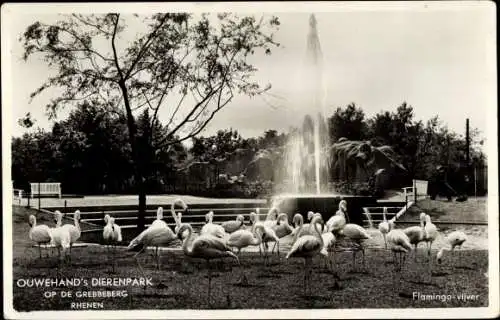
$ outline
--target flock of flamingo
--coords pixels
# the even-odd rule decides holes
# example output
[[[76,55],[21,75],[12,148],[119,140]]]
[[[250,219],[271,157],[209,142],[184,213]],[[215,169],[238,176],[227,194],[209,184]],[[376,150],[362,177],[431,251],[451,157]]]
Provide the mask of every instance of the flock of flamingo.
[[[181,198],[172,203],[170,211],[175,222],[173,231],[163,219],[163,207],[157,209],[157,217],[148,228],[132,239],[126,249],[138,251],[134,256],[141,274],[145,275],[137,256],[149,247],[155,247],[156,267],[160,270],[160,247],[172,246],[179,238],[182,242],[182,251],[187,256],[206,260],[208,267],[208,294],[209,298],[211,278],[210,261],[231,257],[240,266],[240,256],[242,249],[253,246],[257,246],[266,266],[270,255],[275,253],[281,258],[279,240],[287,236],[292,236],[291,247],[285,258],[304,258],[304,291],[310,291],[313,259],[318,256],[333,270],[334,253],[338,244],[346,240],[350,245],[354,268],[358,251],[362,253],[363,265],[365,261],[365,240],[372,238],[366,229],[356,224],[348,223],[347,200],[342,200],[339,204],[338,211],[325,223],[320,213],[308,212],[309,223],[305,224],[301,214],[295,214],[292,219],[293,227],[289,224],[287,213],[279,213],[278,208],[271,208],[262,222],[259,218],[259,208],[248,215],[252,225],[249,229],[245,225],[244,215],[238,215],[235,220],[227,221],[220,224],[213,223],[214,213],[211,211],[206,214],[206,223],[196,236],[190,224],[182,222],[182,212],[176,213],[175,206],[179,206],[186,211],[187,205]],[[386,217],[387,211],[384,207],[383,220],[377,227],[384,239],[385,248],[393,252],[395,271],[401,271],[407,254],[413,250],[415,262],[417,261],[417,246],[422,242],[426,243],[429,262],[431,262],[431,247],[438,234],[438,228],[431,222],[431,217],[423,212],[420,215],[420,225],[399,229],[395,228],[395,217],[388,221]],[[73,215],[74,223],[62,225],[63,213],[56,211],[54,215],[56,225],[53,229],[45,225],[37,225],[35,215],[30,215],[29,220],[30,227],[29,238],[38,244],[41,259],[41,245],[56,247],[62,263],[71,260],[71,247],[79,239],[81,232],[79,224],[80,213],[79,209]],[[115,218],[107,214],[104,218],[105,224],[102,235],[110,254],[116,254],[116,245],[122,242],[121,228],[115,222]],[[437,262],[441,263],[444,252],[461,246],[468,239],[462,231],[454,231],[446,236],[446,244],[436,255]],[[248,282],[247,277],[243,271],[241,281]],[[112,260],[114,272],[116,258]],[[274,245],[269,253],[270,244]]]

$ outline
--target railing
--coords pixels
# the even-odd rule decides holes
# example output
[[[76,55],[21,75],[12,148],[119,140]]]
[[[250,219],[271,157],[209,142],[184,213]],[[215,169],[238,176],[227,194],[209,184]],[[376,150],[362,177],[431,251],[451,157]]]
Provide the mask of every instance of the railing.
[[[37,182],[35,183],[30,183],[31,187],[31,198],[32,198],[36,195],[57,195],[60,199],[61,197],[61,183],[45,183]]]
[[[408,198],[413,196],[413,200],[416,204],[418,197],[425,197],[427,196],[428,188],[428,181],[424,180],[418,180],[414,179],[413,182],[413,186],[409,187],[406,187],[402,188],[402,189],[404,193],[405,201],[408,205]]]

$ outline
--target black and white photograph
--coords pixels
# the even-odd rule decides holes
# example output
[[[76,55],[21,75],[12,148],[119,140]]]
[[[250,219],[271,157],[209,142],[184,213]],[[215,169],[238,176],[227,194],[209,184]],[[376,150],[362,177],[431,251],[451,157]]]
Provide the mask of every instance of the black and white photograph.
[[[224,318],[452,318],[500,316],[499,296],[496,6],[489,1],[331,2],[299,2],[5,3],[1,9],[4,317],[9,319]]]

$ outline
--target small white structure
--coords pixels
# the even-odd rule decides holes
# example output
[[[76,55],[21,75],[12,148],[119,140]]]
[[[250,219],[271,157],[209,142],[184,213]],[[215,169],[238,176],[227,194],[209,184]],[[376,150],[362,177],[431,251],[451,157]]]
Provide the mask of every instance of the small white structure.
[[[427,197],[428,185],[428,181],[424,180],[418,180],[414,179],[413,182],[413,186],[409,187],[406,187],[402,188],[406,201],[408,201],[408,197],[413,197],[415,202],[416,202],[419,197],[423,197],[425,198]]]
[[[35,182],[37,183],[30,183],[31,187],[31,198],[33,198],[35,194],[36,195],[57,195],[60,199],[61,197],[61,183],[41,183]]]

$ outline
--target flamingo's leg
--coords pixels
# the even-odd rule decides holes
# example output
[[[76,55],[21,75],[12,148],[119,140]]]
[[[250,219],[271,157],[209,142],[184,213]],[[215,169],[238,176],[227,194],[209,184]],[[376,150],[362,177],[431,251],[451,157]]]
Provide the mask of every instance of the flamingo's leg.
[[[208,275],[208,299],[209,307],[211,304],[211,299],[210,301],[211,291],[211,274],[210,263],[209,259],[205,260],[207,261]]]

